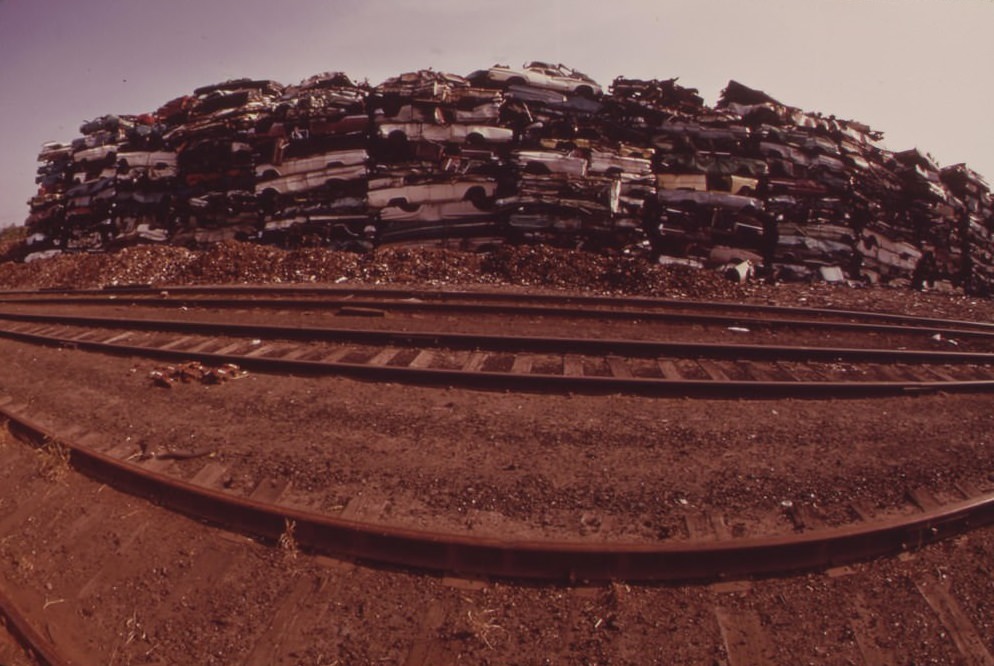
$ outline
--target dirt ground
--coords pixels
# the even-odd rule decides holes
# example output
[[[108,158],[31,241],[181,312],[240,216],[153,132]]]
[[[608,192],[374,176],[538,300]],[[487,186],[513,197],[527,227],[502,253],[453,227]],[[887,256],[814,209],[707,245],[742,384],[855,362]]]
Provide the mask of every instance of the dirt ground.
[[[530,539],[657,541],[702,538],[687,527],[701,514],[720,515],[733,536],[792,532],[791,506],[810,505],[827,525],[857,521],[857,509],[877,516],[915,511],[908,494],[921,489],[950,502],[963,487],[994,491],[991,397],[938,395],[872,400],[694,400],[621,396],[537,395],[376,384],[331,377],[279,377],[256,374],[216,386],[190,384],[162,390],[148,379],[153,362],[0,341],[0,393],[27,405],[27,414],[58,427],[77,425],[106,443],[160,451],[209,447],[226,470],[219,483],[246,495],[261,484],[291,481],[288,501],[383,524]],[[469,581],[315,558],[208,528],[69,473],[55,451],[36,452],[6,436],[0,443],[0,586],[23,602],[79,663],[332,664],[373,663],[873,663],[966,663],[992,648],[994,537],[986,530],[894,560],[771,580],[664,585],[548,586],[503,581]],[[991,321],[994,303],[958,295],[820,285],[732,285],[714,277],[641,268],[639,289],[619,289],[621,259],[603,260],[535,250],[531,258],[547,267],[539,277],[520,255],[485,259],[408,253],[390,258],[324,257],[321,266],[338,265],[338,277],[279,255],[234,246],[215,250],[239,255],[227,280],[202,257],[160,248],[168,261],[146,249],[129,257],[90,257],[46,266],[0,266],[0,283],[7,288],[102,285],[107,279],[154,284],[270,280],[288,263],[320,283],[338,281],[348,261],[360,267],[346,282],[478,288],[570,290],[847,308]],[[170,472],[191,478],[204,466],[203,460],[176,461]],[[936,612],[952,594],[960,615]]]

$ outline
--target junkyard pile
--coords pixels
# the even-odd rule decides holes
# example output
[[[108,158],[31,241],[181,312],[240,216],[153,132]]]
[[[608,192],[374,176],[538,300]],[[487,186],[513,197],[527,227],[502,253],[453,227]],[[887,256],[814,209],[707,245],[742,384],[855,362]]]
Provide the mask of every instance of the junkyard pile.
[[[427,245],[470,250],[537,242],[698,266],[750,262],[785,279],[941,282],[986,294],[994,283],[992,193],[982,177],[962,164],[941,168],[917,149],[891,153],[879,144],[882,134],[858,122],[802,111],[732,80],[713,109],[695,91],[668,80],[615,79],[606,94],[590,77],[560,65],[531,63],[520,69],[497,66],[464,77],[427,70],[403,74],[371,88],[337,72],[314,76],[295,86],[243,79],[202,87],[143,116],[105,116],[81,125],[82,136],[69,143],[47,143],[39,155],[39,194],[30,201],[29,238],[16,257],[31,260],[68,252],[106,251],[144,242],[202,248],[222,240],[252,240],[288,248],[319,247],[356,250]]]

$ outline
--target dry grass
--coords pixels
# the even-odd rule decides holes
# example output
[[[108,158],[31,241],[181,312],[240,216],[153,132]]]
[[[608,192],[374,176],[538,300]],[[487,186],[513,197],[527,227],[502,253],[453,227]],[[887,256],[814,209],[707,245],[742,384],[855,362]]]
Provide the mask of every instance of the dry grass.
[[[39,462],[39,474],[46,480],[55,482],[64,480],[68,474],[70,466],[71,449],[58,440],[46,439],[37,450]]]
[[[284,531],[278,541],[279,548],[283,553],[286,560],[296,560],[299,552],[299,547],[295,535],[295,521],[289,519],[285,519],[285,524]]]
[[[487,609],[475,612],[472,609],[467,611],[467,618],[470,633],[475,636],[489,649],[494,649],[494,644],[498,634],[507,632],[504,628],[494,622],[494,616],[498,611],[495,609]]]
[[[26,575],[30,575],[34,573],[35,567],[33,560],[26,555],[23,554],[16,557],[13,562],[14,566],[19,573]]]

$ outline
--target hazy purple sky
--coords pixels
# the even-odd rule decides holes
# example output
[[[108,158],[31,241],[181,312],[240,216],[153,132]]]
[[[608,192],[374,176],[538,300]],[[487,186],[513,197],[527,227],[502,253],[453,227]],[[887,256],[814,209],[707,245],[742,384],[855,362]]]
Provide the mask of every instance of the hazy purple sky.
[[[557,60],[587,73],[606,86],[618,75],[637,78],[680,78],[681,84],[697,88],[711,105],[730,78],[760,89],[791,105],[864,122],[886,133],[885,145],[895,151],[915,147],[931,152],[942,165],[964,162],[994,181],[994,86],[990,85],[994,57],[994,0],[979,0],[421,0],[264,0],[0,0],[0,227],[23,222],[34,187],[37,150],[44,141],[76,138],[81,122],[109,113],[143,113],[200,86],[240,77],[270,78],[289,85],[321,71],[338,70],[375,84],[398,73],[430,67],[463,75],[498,62],[519,65],[528,60]]]

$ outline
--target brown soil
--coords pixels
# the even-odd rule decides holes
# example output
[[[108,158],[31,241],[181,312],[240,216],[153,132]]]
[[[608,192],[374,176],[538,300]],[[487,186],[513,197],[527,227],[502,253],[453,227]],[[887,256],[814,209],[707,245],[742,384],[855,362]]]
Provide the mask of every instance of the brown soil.
[[[252,375],[219,385],[181,384],[163,390],[148,379],[153,362],[1,342],[0,392],[27,404],[28,414],[56,426],[77,425],[111,443],[158,451],[211,448],[226,471],[224,486],[247,494],[261,484],[291,480],[291,498],[360,519],[402,526],[524,538],[645,541],[698,538],[688,527],[703,512],[722,516],[734,536],[792,531],[790,506],[811,505],[828,525],[855,521],[854,506],[879,514],[911,511],[907,493],[924,488],[943,501],[955,498],[958,487],[994,490],[994,446],[989,396],[938,395],[877,400],[770,401],[528,395],[374,384],[341,379]],[[994,535],[983,531],[897,559],[774,580],[668,585],[553,586],[451,579],[315,558],[275,544],[261,544],[198,524],[76,476],[52,450],[35,452],[6,436],[0,442],[0,582],[78,663],[332,664],[373,663],[872,663],[981,663],[992,642]],[[416,253],[371,257],[323,255],[317,264],[304,262],[303,255],[229,245],[204,256],[168,248],[137,249],[111,257],[62,258],[25,267],[0,265],[0,282],[10,288],[140,282],[160,284],[291,279],[295,271],[318,282],[353,281],[510,289],[515,281],[553,288],[869,309],[990,321],[994,303],[960,296],[814,285],[732,285],[710,276],[530,248],[492,258]],[[950,614],[933,610],[935,582],[957,602],[960,635],[950,629]],[[205,463],[197,459],[173,462],[175,473],[192,477]],[[232,274],[217,269],[224,252],[237,254]],[[636,281],[604,269],[619,264],[639,273]],[[530,251],[546,274],[521,259]]]

